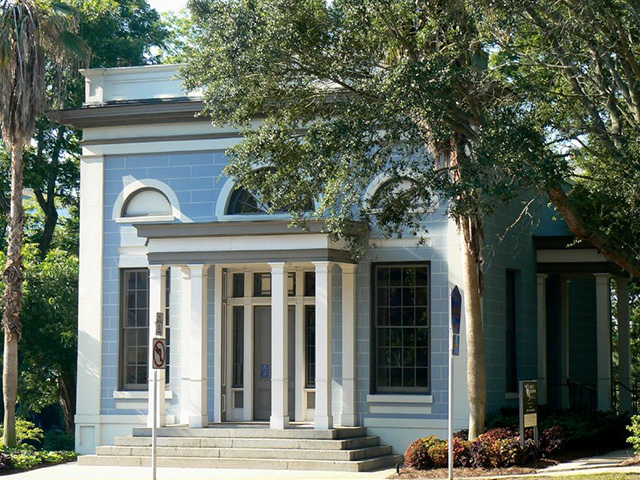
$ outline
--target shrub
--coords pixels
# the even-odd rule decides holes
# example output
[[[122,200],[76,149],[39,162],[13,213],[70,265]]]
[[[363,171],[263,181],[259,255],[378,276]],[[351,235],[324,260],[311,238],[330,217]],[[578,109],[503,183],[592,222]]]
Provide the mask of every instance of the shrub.
[[[631,424],[627,426],[627,430],[631,431],[631,436],[627,437],[627,442],[632,445],[633,449],[636,454],[640,454],[640,415],[636,415],[631,418]]]
[[[44,441],[42,445],[42,450],[57,451],[73,451],[75,447],[74,437],[63,431],[57,430],[50,430],[45,433]]]
[[[432,443],[428,449],[428,453],[431,460],[433,464],[434,468],[446,468],[448,465],[448,442],[439,440],[439,441]]]
[[[29,421],[22,419],[16,419],[16,437],[18,445],[23,448],[29,446],[33,448],[39,448],[44,438],[44,433],[42,429],[35,426],[35,424]],[[3,433],[3,428],[0,426],[0,437]]]
[[[429,456],[428,449],[425,445],[423,439],[417,439],[409,445],[405,453],[405,466],[419,470],[424,470],[432,467],[433,465]]]
[[[541,431],[539,439],[539,449],[541,454],[548,456],[560,451],[564,445],[564,433],[561,427],[557,426],[553,426]]]
[[[470,449],[471,442],[467,441],[466,437],[463,439],[454,436],[453,443],[453,447],[454,467],[471,467],[471,461],[469,447]]]

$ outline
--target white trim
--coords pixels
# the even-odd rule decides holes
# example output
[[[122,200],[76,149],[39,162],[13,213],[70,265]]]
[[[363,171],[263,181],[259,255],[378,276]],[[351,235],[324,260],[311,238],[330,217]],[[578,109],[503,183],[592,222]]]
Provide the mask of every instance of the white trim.
[[[116,223],[123,224],[143,223],[150,222],[170,222],[175,220],[175,215],[155,215],[153,216],[125,217],[120,217],[114,219]]]
[[[130,155],[156,153],[178,153],[200,151],[225,150],[234,146],[240,143],[243,140],[239,138],[224,138],[220,139],[200,140],[170,140],[151,142],[135,142],[123,144],[95,144],[82,147],[85,155],[101,155],[105,156],[116,155]]]
[[[433,395],[389,394],[367,394],[367,403],[395,403],[418,404],[433,404]]]
[[[113,392],[113,398],[116,399],[148,399],[148,391],[125,391],[117,390]],[[165,392],[165,399],[174,399],[174,394],[167,384]]]
[[[392,418],[370,417],[366,417],[364,420],[364,427],[398,428],[442,429],[447,430],[447,420],[426,419],[406,418]]]
[[[177,196],[173,190],[165,183],[156,179],[136,179],[129,176],[124,178],[127,183],[119,194],[114,204],[112,211],[112,219],[118,223],[150,222],[171,221],[178,219],[184,222],[192,222],[189,218],[183,215],[180,209],[180,204]],[[139,217],[122,217],[122,210],[127,200],[138,191],[151,188],[159,191],[166,197],[170,204],[172,209],[172,215],[162,215]]]
[[[606,258],[595,249],[581,249],[577,250],[563,249],[558,249],[556,250],[538,250],[536,254],[538,263],[581,263],[606,262]]]
[[[408,415],[430,414],[432,413],[431,406],[417,405],[398,405],[390,404],[386,405],[373,405],[369,406],[369,413],[374,414],[410,414]]]

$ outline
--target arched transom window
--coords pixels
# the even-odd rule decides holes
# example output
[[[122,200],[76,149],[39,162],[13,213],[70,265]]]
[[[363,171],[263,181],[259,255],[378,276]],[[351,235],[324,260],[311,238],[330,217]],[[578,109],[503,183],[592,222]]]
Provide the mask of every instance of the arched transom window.
[[[172,215],[172,208],[171,204],[165,195],[160,191],[154,188],[144,188],[137,191],[130,196],[123,207],[121,217],[139,217],[162,216]]]

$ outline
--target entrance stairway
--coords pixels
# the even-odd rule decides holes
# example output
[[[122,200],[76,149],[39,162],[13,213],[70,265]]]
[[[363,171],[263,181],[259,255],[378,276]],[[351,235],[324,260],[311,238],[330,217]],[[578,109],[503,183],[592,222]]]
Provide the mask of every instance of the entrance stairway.
[[[354,472],[376,470],[391,467],[402,461],[402,456],[392,454],[391,446],[381,446],[379,437],[367,436],[366,427],[338,427],[332,430],[318,430],[299,426],[283,430],[271,430],[264,427],[247,426],[236,428],[213,427],[201,429],[193,429],[178,426],[159,428],[157,432],[157,466],[188,468],[192,467],[213,468],[348,471]],[[98,447],[95,455],[79,456],[78,465],[121,466],[151,466],[151,428],[134,428],[132,436],[115,438],[115,445]]]

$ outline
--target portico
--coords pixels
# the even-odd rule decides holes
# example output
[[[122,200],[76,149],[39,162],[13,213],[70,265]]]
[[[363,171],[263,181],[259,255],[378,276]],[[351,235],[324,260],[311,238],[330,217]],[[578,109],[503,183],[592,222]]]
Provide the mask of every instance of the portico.
[[[562,409],[575,408],[580,401],[583,408],[607,411],[614,409],[614,389],[619,386],[619,413],[632,412],[631,385],[630,332],[628,277],[619,267],[610,262],[594,247],[583,243],[573,245],[573,237],[535,237],[538,265],[537,288],[538,314],[538,380],[540,387],[540,404],[550,403]],[[613,377],[612,332],[612,317],[611,296],[614,291],[617,298],[618,355],[618,379]],[[596,361],[592,368],[572,360],[577,349],[588,350],[588,358]],[[583,288],[579,297],[571,296],[571,286],[575,283],[590,286],[593,295]],[[552,339],[557,347],[555,352],[550,352],[549,343]],[[576,338],[576,331],[582,334],[580,339]],[[575,346],[582,341],[588,343]],[[593,340],[584,340],[586,336]],[[550,367],[552,356],[554,360]]]
[[[311,222],[307,231],[288,228],[288,221],[275,220],[257,222],[219,222],[208,224],[137,224],[138,236],[146,238],[150,275],[150,317],[164,310],[164,271],[168,268],[179,269],[182,282],[180,328],[181,371],[178,422],[196,428],[207,426],[209,422],[268,421],[271,429],[286,429],[294,421],[312,421],[315,429],[332,429],[334,425],[357,426],[355,398],[355,264],[344,250],[342,242],[333,240],[323,230],[322,222]],[[343,376],[336,384],[342,389],[340,409],[335,413],[332,408],[333,308],[334,304],[333,275],[341,275],[340,308],[342,343],[341,355]],[[167,425],[163,401],[155,412],[160,426]],[[164,375],[161,375],[159,391],[164,392]],[[214,405],[211,419],[207,406],[211,401]],[[155,411],[149,400],[149,413]]]

